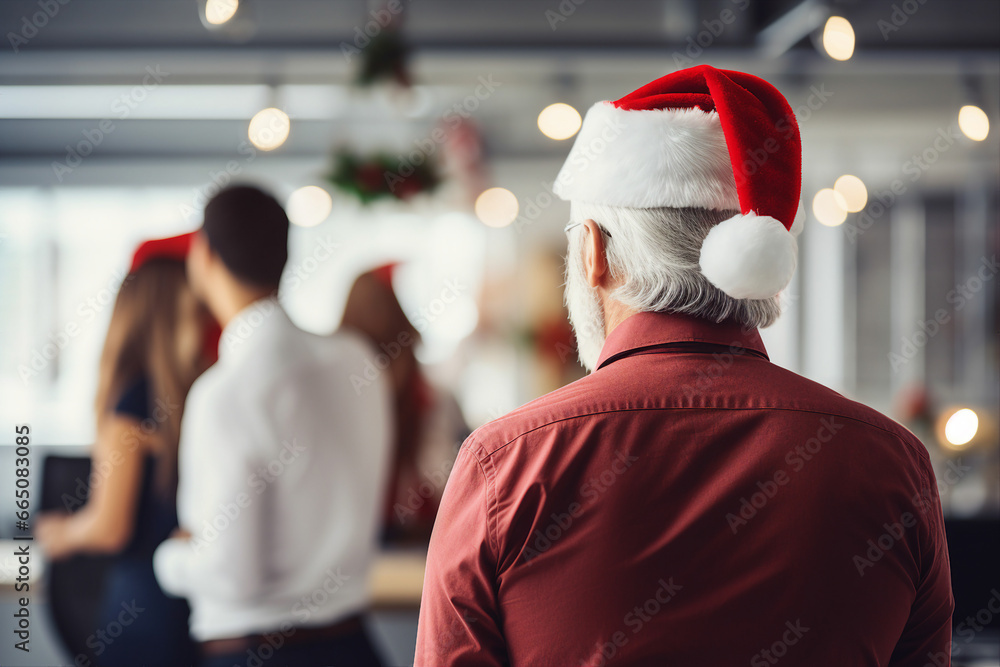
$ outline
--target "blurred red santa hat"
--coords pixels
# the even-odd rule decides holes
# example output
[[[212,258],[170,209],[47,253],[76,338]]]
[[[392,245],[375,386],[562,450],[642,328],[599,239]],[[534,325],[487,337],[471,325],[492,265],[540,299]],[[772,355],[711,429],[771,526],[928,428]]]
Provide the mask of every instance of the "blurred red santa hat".
[[[181,262],[185,261],[196,231],[168,238],[148,240],[141,243],[135,251],[129,271],[131,273],[135,271],[146,262],[154,258],[160,258],[173,259]]]
[[[193,240],[197,232],[192,232],[166,238],[148,240],[141,243],[134,253],[130,267],[129,273],[133,273],[147,262],[153,259],[168,259],[185,262]],[[206,358],[214,362],[218,359],[218,347],[222,331],[216,320],[212,318],[204,333],[203,344],[203,353]]]

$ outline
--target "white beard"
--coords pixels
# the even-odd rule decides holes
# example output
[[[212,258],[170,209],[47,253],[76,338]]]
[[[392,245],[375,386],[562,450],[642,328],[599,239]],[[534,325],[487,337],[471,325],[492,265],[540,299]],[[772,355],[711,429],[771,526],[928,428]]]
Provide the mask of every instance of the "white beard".
[[[596,288],[591,287],[587,282],[583,264],[581,242],[584,235],[578,231],[571,235],[567,254],[565,300],[568,309],[570,322],[576,337],[580,362],[590,372],[595,371],[605,340],[605,317]]]

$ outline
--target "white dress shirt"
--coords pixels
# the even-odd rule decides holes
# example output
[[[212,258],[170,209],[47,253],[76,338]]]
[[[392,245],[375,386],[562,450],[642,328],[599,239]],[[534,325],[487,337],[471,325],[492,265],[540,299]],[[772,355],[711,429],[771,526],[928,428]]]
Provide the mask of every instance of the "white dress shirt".
[[[245,309],[222,331],[219,361],[196,381],[187,398],[182,423],[179,456],[178,517],[181,526],[192,533],[191,540],[169,539],[159,546],[154,557],[155,574],[165,592],[188,598],[191,608],[191,634],[200,641],[328,624],[364,609],[368,604],[367,577],[376,548],[388,470],[391,429],[389,380],[375,364],[376,354],[362,339],[342,332],[328,337],[311,335],[295,327],[275,299],[261,299]]]

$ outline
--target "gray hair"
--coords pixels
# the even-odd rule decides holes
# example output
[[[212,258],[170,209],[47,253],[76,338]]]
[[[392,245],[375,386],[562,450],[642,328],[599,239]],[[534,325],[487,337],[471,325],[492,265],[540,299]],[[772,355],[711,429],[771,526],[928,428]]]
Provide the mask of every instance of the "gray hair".
[[[612,277],[619,285],[610,294],[611,298],[640,311],[685,313],[718,322],[731,318],[748,328],[762,328],[773,324],[781,313],[779,297],[764,299],[736,299],[717,289],[701,272],[699,262],[701,245],[709,230],[720,221],[737,215],[740,211],[716,211],[698,208],[627,208],[573,201],[571,205],[571,220],[578,223],[591,218],[605,231],[606,249]]]

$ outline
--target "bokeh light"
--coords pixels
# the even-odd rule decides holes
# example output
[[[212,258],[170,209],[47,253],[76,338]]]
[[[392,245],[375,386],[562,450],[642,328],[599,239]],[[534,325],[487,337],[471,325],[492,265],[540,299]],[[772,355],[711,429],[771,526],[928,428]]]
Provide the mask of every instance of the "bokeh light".
[[[813,212],[818,221],[824,225],[833,227],[841,224],[846,220],[847,212],[847,203],[842,195],[830,188],[825,188],[817,192],[813,200]]]
[[[858,212],[864,209],[868,199],[868,193],[865,184],[857,176],[846,174],[837,179],[834,186],[834,191],[842,197],[845,210],[849,212]]]
[[[961,131],[969,138],[976,141],[982,141],[987,138],[989,131],[989,120],[987,115],[980,107],[973,105],[966,105],[960,109],[958,121]]]
[[[518,200],[512,192],[502,187],[495,187],[486,190],[480,194],[475,203],[475,213],[479,220],[487,226],[498,228],[506,226],[513,222],[517,217],[519,209]]]
[[[573,107],[564,103],[554,103],[544,108],[538,116],[537,123],[540,131],[549,138],[557,140],[565,140],[575,135],[579,130],[582,124],[581,114]]]
[[[207,0],[205,8],[205,18],[208,23],[216,26],[221,25],[227,22],[235,16],[239,6],[238,0]]]
[[[822,37],[822,43],[825,50],[830,57],[839,61],[846,61],[852,57],[855,46],[855,34],[853,28],[848,20],[839,16],[832,16],[826,21]]]
[[[961,447],[968,444],[977,434],[979,426],[979,419],[977,414],[972,410],[968,408],[964,408],[958,410],[948,418],[945,427],[945,438],[948,444],[954,447]]]
[[[287,140],[290,130],[290,118],[281,110],[273,107],[264,109],[254,115],[249,124],[248,133],[249,140],[258,148],[265,151],[273,150],[279,147]]]
[[[286,210],[290,222],[296,225],[304,227],[314,227],[328,218],[332,210],[332,199],[329,193],[321,187],[315,186],[305,186],[294,191],[287,201]]]

